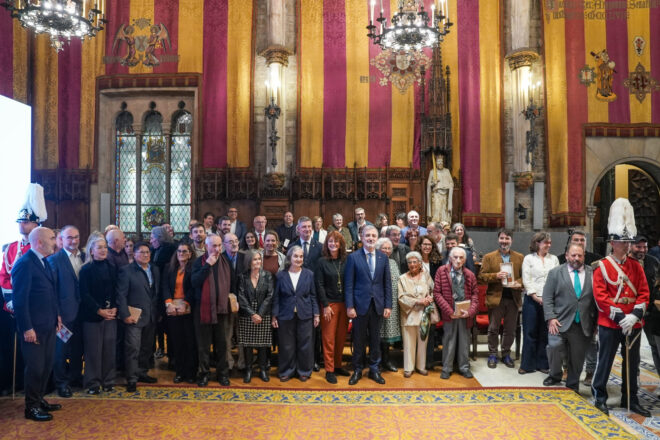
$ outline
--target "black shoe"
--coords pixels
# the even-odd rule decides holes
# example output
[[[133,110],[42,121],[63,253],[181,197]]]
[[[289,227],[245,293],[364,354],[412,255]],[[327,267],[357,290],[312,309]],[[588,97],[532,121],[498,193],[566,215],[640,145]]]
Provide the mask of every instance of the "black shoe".
[[[264,382],[269,382],[270,379],[267,370],[263,369],[262,369],[259,374],[260,379]]]
[[[204,374],[205,375],[200,375],[200,376],[197,383],[199,387],[206,387],[208,384],[208,375]]]
[[[114,392],[115,390],[114,385],[107,385],[109,386],[104,386],[103,389],[104,392]]]
[[[128,382],[126,387],[126,391],[130,393],[136,392],[137,391],[137,387],[135,382]]]
[[[87,390],[87,394],[92,395],[99,395],[101,392],[100,387],[92,387]]]
[[[358,382],[362,377],[362,372],[356,369],[350,378],[348,384],[350,385],[354,385],[358,383]]]
[[[643,407],[638,403],[634,403],[630,405],[630,411],[631,411],[640,415],[647,418],[651,417],[651,413],[646,409]]]
[[[25,409],[25,418],[30,420],[42,422],[45,421],[49,421],[53,419],[52,415],[44,411],[39,408],[31,408],[29,409]]]
[[[391,361],[388,361],[384,363],[383,368],[385,371],[396,372],[398,371],[397,367],[394,366]]]
[[[223,386],[230,386],[230,381],[228,376],[226,375],[220,375],[218,378],[218,382]]]
[[[282,382],[286,382],[290,380],[291,378],[291,376],[281,376],[279,378],[281,383]]]
[[[339,376],[343,376],[347,377],[351,376],[351,373],[345,369],[340,367],[341,368],[335,368],[335,369],[334,373]]]
[[[470,370],[460,373],[462,374],[464,378],[471,379],[474,377]]]
[[[300,381],[303,382],[307,382],[310,378],[310,376],[304,375],[303,375],[299,377]]]
[[[157,378],[148,375],[138,376],[138,382],[149,383],[155,383],[157,382]]]
[[[561,379],[556,379],[550,376],[548,376],[548,377],[544,379],[543,384],[545,386],[553,386],[561,383]]]
[[[313,371],[315,372],[319,372],[320,371],[320,367],[319,363],[317,363],[315,362],[313,367]]]
[[[609,411],[607,405],[604,403],[599,402],[595,402],[595,407],[602,412],[607,416],[609,416]]]
[[[250,383],[251,381],[252,376],[252,372],[251,368],[247,368],[249,369],[246,369],[243,380],[244,383]]]
[[[496,368],[497,364],[497,359],[495,355],[490,355],[488,358],[487,365],[488,367],[493,369]]]
[[[336,384],[337,382],[337,378],[334,372],[326,372],[326,375],[325,375],[327,383]]]
[[[444,371],[442,371],[441,374],[440,378],[446,380],[450,378],[451,373]]]
[[[509,355],[508,355],[504,357],[503,356],[502,361],[505,365],[506,366],[510,368],[514,368],[515,366],[514,362]]]
[[[43,398],[40,405],[40,409],[44,411],[49,412],[60,410],[63,407],[59,404],[51,404],[46,401]]]
[[[385,380],[378,371],[370,371],[368,377],[372,380],[379,384],[385,384]]]
[[[66,398],[68,398],[72,397],[72,392],[69,386],[65,386],[58,389],[58,393],[59,397]]]
[[[183,377],[179,375],[176,375],[173,380],[173,383],[177,384],[182,382],[183,381]]]

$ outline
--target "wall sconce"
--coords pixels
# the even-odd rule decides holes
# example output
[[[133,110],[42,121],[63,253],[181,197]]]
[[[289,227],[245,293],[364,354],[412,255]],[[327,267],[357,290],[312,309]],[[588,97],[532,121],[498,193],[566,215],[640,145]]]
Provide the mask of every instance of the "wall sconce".
[[[527,209],[529,208],[525,208],[522,204],[518,203],[518,205],[516,209],[515,210],[517,214],[519,220],[525,220],[527,215]]]
[[[266,81],[266,87],[270,97],[269,104],[265,109],[265,115],[269,122],[270,126],[270,132],[268,136],[269,144],[272,151],[272,157],[271,166],[276,167],[278,163],[276,157],[276,150],[277,144],[280,139],[278,135],[276,124],[281,114],[281,109],[278,105],[276,99],[279,87],[279,79],[278,64],[270,64],[270,79]]]

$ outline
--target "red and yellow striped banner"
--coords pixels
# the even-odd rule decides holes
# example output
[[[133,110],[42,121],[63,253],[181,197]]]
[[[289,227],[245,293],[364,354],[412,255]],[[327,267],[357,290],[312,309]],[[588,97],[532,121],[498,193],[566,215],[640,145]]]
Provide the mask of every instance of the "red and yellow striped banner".
[[[202,129],[202,166],[207,167],[246,167],[250,165],[250,149],[253,55],[253,2],[234,0],[132,0],[119,2],[108,2],[106,29],[96,37],[82,42],[74,39],[58,54],[50,47],[48,37],[40,36],[29,42],[27,33],[7,12],[0,15],[0,94],[25,102],[27,98],[27,75],[29,44],[34,58],[32,105],[34,109],[34,168],[41,169],[94,167],[95,126],[96,110],[96,78],[102,75],[202,73],[201,105],[204,110],[197,122]],[[150,25],[164,25],[169,35],[169,44],[156,48],[156,55],[171,57],[155,66],[146,66],[142,61],[130,66],[122,66],[117,60],[128,53],[127,44],[116,37],[121,26],[136,25],[136,21]]]
[[[369,2],[362,0],[320,0],[300,2],[299,19],[299,158],[302,167],[383,167],[387,164],[392,167],[419,167],[419,90],[417,84],[403,94],[389,84],[382,87],[378,82],[382,74],[368,62],[381,52],[366,36],[369,19]],[[449,0],[449,9],[454,25],[442,44],[443,60],[451,69],[451,109],[453,121],[453,171],[456,176],[461,169],[463,176],[463,211],[471,225],[495,218],[498,225],[502,215],[503,200],[501,167],[491,165],[501,163],[502,150],[501,119],[501,85],[500,0]],[[390,17],[397,8],[397,0],[383,1],[384,16]],[[425,0],[425,10],[430,11],[433,0]]]
[[[585,214],[585,170],[583,140],[583,124],[588,123],[621,124],[644,123],[660,124],[660,92],[653,93],[641,102],[624,87],[624,81],[639,63],[656,78],[660,70],[660,2],[649,1],[562,2],[543,0],[543,13],[545,44],[548,170],[550,205],[550,222],[552,226],[559,226],[583,223]],[[588,85],[582,83],[580,77],[582,68],[592,68],[598,81],[598,63],[594,56],[604,50],[615,64],[611,87],[617,99],[608,101],[596,96],[597,83]],[[633,41],[639,36],[647,43],[640,55],[634,50]]]

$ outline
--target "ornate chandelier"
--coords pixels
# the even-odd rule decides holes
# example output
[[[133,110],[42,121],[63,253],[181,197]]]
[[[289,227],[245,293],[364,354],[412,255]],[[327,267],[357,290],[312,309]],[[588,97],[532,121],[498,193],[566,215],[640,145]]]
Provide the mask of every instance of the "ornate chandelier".
[[[64,43],[69,42],[71,38],[77,38],[94,37],[103,28],[103,24],[108,23],[105,19],[105,0],[51,0],[8,0],[1,5],[10,11],[13,18],[17,18],[23,27],[32,30],[37,34],[49,34],[52,46],[59,52],[63,47]]]
[[[367,36],[384,50],[391,49],[395,51],[403,51],[408,52],[413,50],[418,51],[426,47],[431,48],[437,46],[449,32],[449,27],[454,24],[449,21],[448,0],[439,0],[439,7],[436,9],[436,0],[431,7],[430,22],[429,26],[429,15],[424,8],[423,0],[398,0],[398,12],[393,15],[388,26],[388,19],[384,16],[383,1],[380,0],[380,15],[375,20],[379,25],[374,24],[374,17],[375,0],[370,1],[371,8],[370,23],[367,27],[368,32]]]

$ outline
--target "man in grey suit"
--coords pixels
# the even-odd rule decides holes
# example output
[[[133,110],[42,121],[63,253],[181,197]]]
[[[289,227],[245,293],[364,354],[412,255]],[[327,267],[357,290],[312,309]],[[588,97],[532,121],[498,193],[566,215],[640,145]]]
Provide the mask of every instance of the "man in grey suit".
[[[158,382],[156,378],[148,375],[149,365],[149,359],[153,354],[157,313],[157,304],[160,281],[160,273],[157,266],[150,263],[151,253],[147,243],[142,242],[135,245],[134,254],[135,261],[119,270],[117,285],[117,303],[119,316],[126,325],[125,334],[125,352],[127,387],[127,392],[135,392],[137,382],[153,383]],[[140,309],[141,313],[137,319],[130,314],[128,306]]]
[[[550,271],[543,290],[543,308],[549,331],[547,353],[550,366],[549,376],[542,382],[546,386],[560,384],[562,375],[562,362],[563,354],[567,354],[568,370],[566,386],[579,393],[579,380],[586,352],[595,329],[597,314],[592,285],[592,267],[584,265],[584,248],[578,244],[571,244],[566,251],[566,262]]]

